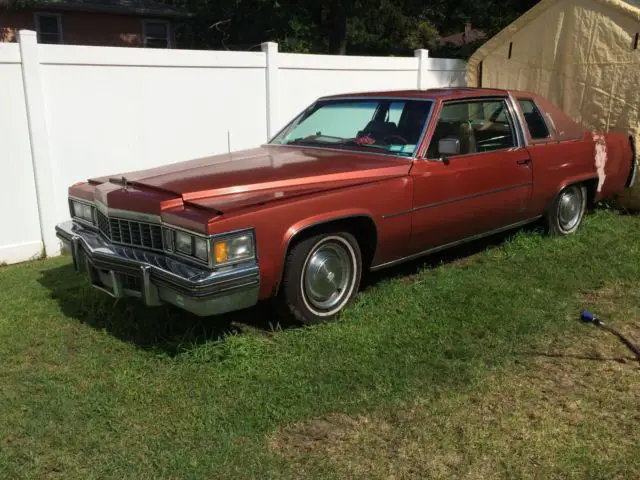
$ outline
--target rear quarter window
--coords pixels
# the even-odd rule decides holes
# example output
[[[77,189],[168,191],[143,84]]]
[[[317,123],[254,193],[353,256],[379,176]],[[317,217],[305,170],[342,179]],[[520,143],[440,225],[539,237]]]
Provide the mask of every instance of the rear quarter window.
[[[535,103],[532,99],[518,99],[521,108],[523,112],[524,117],[531,139],[535,140],[540,139],[545,139],[549,137],[549,131],[541,112]]]

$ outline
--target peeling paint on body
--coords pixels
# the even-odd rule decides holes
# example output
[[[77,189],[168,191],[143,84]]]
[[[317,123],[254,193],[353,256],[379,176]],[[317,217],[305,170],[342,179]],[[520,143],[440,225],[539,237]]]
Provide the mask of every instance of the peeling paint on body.
[[[608,156],[606,138],[604,134],[593,132],[592,135],[595,149],[594,154],[595,165],[598,176],[598,182],[597,191],[602,192],[602,187],[606,179],[605,168]]]

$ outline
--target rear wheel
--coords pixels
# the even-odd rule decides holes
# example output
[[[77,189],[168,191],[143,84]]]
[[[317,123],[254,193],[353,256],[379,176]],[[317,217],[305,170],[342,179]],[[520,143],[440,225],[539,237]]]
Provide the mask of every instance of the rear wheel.
[[[313,324],[331,320],[353,300],[358,291],[362,270],[362,262],[360,249],[357,241],[349,232],[327,232],[304,239],[296,244],[287,255],[283,280],[277,299],[278,308],[281,314],[305,324]]]
[[[563,236],[574,234],[582,223],[587,203],[587,191],[585,185],[571,185],[562,190],[555,199],[546,215],[546,224],[548,235]]]

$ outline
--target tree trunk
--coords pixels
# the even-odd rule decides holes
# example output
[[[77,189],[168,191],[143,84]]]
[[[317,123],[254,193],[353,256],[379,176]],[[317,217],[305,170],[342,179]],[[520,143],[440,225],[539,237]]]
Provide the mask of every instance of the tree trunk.
[[[344,55],[346,54],[347,40],[347,14],[344,8],[338,6],[331,11],[330,20],[330,29],[331,27],[329,42],[329,53],[333,54]]]

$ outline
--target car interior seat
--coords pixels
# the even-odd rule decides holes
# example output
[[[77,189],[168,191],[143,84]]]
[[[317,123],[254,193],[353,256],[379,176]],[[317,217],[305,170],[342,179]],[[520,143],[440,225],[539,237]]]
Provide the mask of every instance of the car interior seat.
[[[460,155],[473,153],[477,152],[477,149],[475,133],[470,123],[468,122],[461,122],[459,129],[460,151]]]
[[[396,124],[393,122],[389,122],[377,120],[372,120],[366,125],[364,129],[358,132],[357,136],[360,137],[368,135],[372,138],[377,142],[381,142],[387,137],[391,135],[397,134],[398,130]]]

